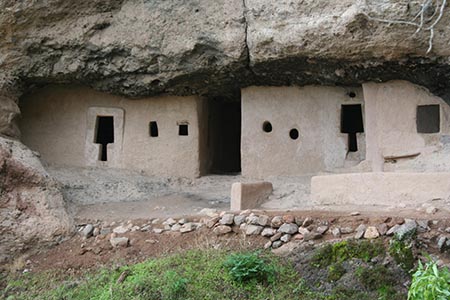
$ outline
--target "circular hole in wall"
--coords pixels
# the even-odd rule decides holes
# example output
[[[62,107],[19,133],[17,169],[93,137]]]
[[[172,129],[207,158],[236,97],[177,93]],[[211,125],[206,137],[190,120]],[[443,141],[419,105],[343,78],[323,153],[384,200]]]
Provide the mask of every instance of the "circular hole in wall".
[[[290,138],[294,140],[295,140],[299,137],[299,133],[297,129],[293,128],[295,129],[291,129],[289,133]]]
[[[356,97],[356,93],[352,91],[350,92],[348,93],[350,94],[348,94],[350,98],[355,98]]]
[[[269,121],[265,121],[263,124],[263,131],[267,133],[270,133],[272,130],[272,125]]]

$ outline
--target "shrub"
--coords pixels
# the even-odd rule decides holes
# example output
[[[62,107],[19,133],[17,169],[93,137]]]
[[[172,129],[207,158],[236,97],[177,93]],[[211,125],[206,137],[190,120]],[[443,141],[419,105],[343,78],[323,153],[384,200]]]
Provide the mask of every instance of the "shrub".
[[[259,252],[251,252],[249,253],[233,254],[228,257],[224,263],[225,268],[227,268],[232,279],[237,282],[242,283],[251,280],[255,280],[260,282],[267,281],[272,282],[275,272],[274,268],[269,264],[261,257]]]
[[[342,264],[343,263],[336,263],[331,265],[330,265],[328,269],[328,275],[327,277],[328,281],[333,282],[335,282],[339,280],[346,272],[346,270]]]
[[[450,272],[447,268],[439,269],[437,266],[436,262],[432,261],[428,262],[425,266],[419,261],[419,265],[412,278],[412,282],[408,292],[408,300],[445,300],[450,299]]]

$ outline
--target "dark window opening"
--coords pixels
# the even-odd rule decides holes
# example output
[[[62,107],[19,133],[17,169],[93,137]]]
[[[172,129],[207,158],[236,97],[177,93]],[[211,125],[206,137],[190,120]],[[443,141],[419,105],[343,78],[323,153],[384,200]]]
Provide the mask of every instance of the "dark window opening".
[[[417,131],[419,133],[440,133],[440,105],[422,105],[417,107],[416,121]]]
[[[348,152],[358,152],[357,137],[357,133],[364,132],[362,112],[362,108],[361,104],[357,104],[353,105],[341,105],[341,133],[348,133]]]
[[[158,130],[158,126],[156,121],[151,121],[149,124],[149,132],[151,137],[158,137],[159,133]]]
[[[188,136],[188,124],[179,124],[179,136]]]
[[[267,133],[270,133],[272,130],[272,125],[269,121],[265,121],[263,124],[263,131]]]
[[[209,172],[215,174],[235,174],[241,172],[241,102],[239,93],[236,98],[230,99],[218,98],[210,99],[208,103],[209,108],[208,129],[208,134],[209,146],[208,148],[210,161]]]
[[[299,137],[299,133],[297,129],[293,128],[295,129],[291,129],[289,133],[290,138],[294,140],[295,140]]]
[[[112,116],[97,116],[96,125],[96,130],[95,143],[100,144],[100,148],[99,159],[102,161],[107,161],[107,144],[114,143],[114,120]]]
[[[356,97],[356,93],[352,91],[348,93],[348,94],[350,98],[355,98]]]

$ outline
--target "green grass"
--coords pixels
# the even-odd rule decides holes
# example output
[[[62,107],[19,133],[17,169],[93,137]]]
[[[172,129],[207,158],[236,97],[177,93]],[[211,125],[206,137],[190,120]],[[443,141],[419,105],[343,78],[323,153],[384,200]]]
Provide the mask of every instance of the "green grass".
[[[153,299],[157,300],[196,299],[307,299],[318,299],[309,294],[302,286],[300,277],[293,267],[280,259],[270,254],[258,255],[273,273],[271,281],[249,280],[239,282],[235,280],[227,267],[225,262],[237,257],[223,251],[200,251],[196,250],[156,259],[152,259],[132,266],[127,266],[115,269],[104,269],[76,278],[48,273],[34,274],[24,274],[12,279],[8,279],[7,286],[3,293],[4,298],[9,300],[18,299],[47,299],[93,299],[105,300],[122,299]],[[129,274],[121,284],[117,282],[120,275],[125,271]]]

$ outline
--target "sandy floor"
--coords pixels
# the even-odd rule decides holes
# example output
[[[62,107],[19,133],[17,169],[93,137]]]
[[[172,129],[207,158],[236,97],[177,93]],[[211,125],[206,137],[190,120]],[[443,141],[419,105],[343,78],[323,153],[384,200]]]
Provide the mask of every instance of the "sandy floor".
[[[68,202],[69,210],[79,219],[124,220],[164,217],[190,216],[198,214],[202,208],[211,208],[219,210],[228,210],[230,203],[230,191],[232,183],[240,181],[252,181],[237,175],[210,175],[195,179],[163,178],[151,177],[137,172],[109,169],[69,168],[49,168],[49,173],[60,181],[65,198]],[[430,205],[439,209],[436,216],[450,214],[450,204],[444,201],[435,201],[410,207],[400,203],[395,203],[391,206],[370,205],[324,206],[311,205],[310,196],[310,182],[312,175],[266,178],[273,184],[274,190],[268,201],[258,209],[269,211],[304,211],[331,212],[344,214],[355,211],[370,213],[372,215],[387,213],[398,212],[405,216],[422,216]]]

